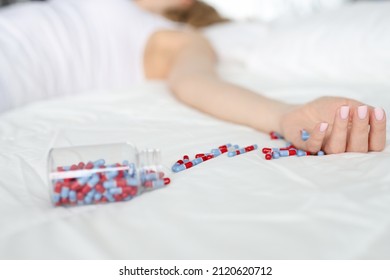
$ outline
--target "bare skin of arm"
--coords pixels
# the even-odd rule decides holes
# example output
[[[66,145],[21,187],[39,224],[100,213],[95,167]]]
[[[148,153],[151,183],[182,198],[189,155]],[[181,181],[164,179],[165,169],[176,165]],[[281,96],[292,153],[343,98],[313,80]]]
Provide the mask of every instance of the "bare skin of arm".
[[[223,120],[251,127],[262,132],[277,131],[299,148],[315,153],[322,149],[327,153],[382,151],[386,142],[386,117],[383,110],[366,105],[358,101],[346,98],[328,97],[320,98],[304,105],[292,105],[268,98],[244,88],[232,84],[221,79],[216,72],[217,58],[207,39],[195,32],[161,31],[154,34],[148,44],[145,57],[145,69],[147,77],[153,79],[167,79],[170,87],[175,96],[182,102],[196,109]],[[303,128],[311,134],[310,140],[304,142],[300,138],[300,132]]]

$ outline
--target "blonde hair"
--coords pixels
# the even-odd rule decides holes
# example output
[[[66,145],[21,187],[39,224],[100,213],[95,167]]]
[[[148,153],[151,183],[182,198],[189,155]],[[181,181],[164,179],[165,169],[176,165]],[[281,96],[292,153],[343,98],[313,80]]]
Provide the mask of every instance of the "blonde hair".
[[[229,19],[222,17],[215,8],[201,1],[196,0],[190,8],[186,9],[178,10],[180,9],[170,10],[166,11],[164,15],[167,18],[173,21],[178,22],[185,23],[195,28],[200,28],[209,26],[215,24],[219,23],[228,22]]]

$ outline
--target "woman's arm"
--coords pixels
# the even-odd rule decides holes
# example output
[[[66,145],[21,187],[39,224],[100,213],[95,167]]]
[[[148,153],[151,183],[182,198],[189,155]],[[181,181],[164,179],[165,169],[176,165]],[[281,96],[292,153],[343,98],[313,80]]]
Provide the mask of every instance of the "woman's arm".
[[[360,102],[351,99],[330,97],[326,98],[321,98],[304,105],[292,105],[264,97],[254,92],[227,82],[219,78],[216,72],[216,55],[207,40],[201,34],[170,31],[161,31],[154,37],[159,39],[154,45],[160,51],[152,51],[156,57],[165,57],[159,61],[165,60],[165,72],[160,72],[160,78],[167,78],[174,94],[182,102],[203,112],[224,120],[248,126],[264,132],[276,131],[284,135],[287,140],[291,141],[299,148],[314,152],[324,149],[327,153],[380,151],[384,149],[386,136],[386,118],[383,110],[365,106]],[[303,128],[312,134],[310,139],[304,142],[300,138],[300,132]],[[149,60],[157,63],[159,59]],[[154,67],[149,64],[149,69]],[[363,114],[366,108],[367,113]]]

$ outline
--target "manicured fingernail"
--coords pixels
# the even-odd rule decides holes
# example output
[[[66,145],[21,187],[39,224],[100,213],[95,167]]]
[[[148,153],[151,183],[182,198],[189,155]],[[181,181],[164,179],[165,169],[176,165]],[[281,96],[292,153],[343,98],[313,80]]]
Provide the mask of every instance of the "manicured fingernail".
[[[374,111],[376,120],[380,121],[383,120],[384,116],[384,110],[381,108],[375,108]]]
[[[364,106],[359,106],[358,109],[358,114],[359,118],[363,120],[364,119],[367,117],[368,108],[365,104]]]
[[[340,114],[341,118],[345,120],[349,117],[350,107],[348,106],[342,106],[340,110]]]
[[[327,123],[321,123],[320,127],[320,131],[323,132],[325,132],[327,129],[329,124]]]

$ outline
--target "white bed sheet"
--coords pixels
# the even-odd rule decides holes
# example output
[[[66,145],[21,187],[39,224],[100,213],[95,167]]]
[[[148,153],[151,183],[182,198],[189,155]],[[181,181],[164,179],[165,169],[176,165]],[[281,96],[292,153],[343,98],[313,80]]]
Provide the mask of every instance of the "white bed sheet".
[[[46,176],[46,158],[50,147],[57,146],[117,142],[129,140],[141,147],[160,147],[163,151],[163,163],[168,167],[184,154],[194,155],[228,142],[243,145],[257,143],[260,147],[283,145],[278,141],[271,141],[267,135],[244,127],[225,123],[199,113],[180,104],[170,95],[164,84],[149,82],[119,93],[98,93],[37,103],[0,116],[0,258],[5,259],[248,259],[390,259],[390,144],[388,140],[385,152],[380,153],[358,154],[354,153],[322,157],[290,158],[266,162],[259,151],[233,158],[223,156],[178,174],[171,174],[172,184],[167,188],[149,193],[125,203],[71,208],[53,208],[50,202]],[[341,88],[306,86],[283,88],[260,84],[254,79],[244,73],[232,75],[228,78],[277,98],[286,99],[294,95],[294,101],[304,101],[323,94],[349,95],[382,106],[390,113],[390,99],[387,88]]]

